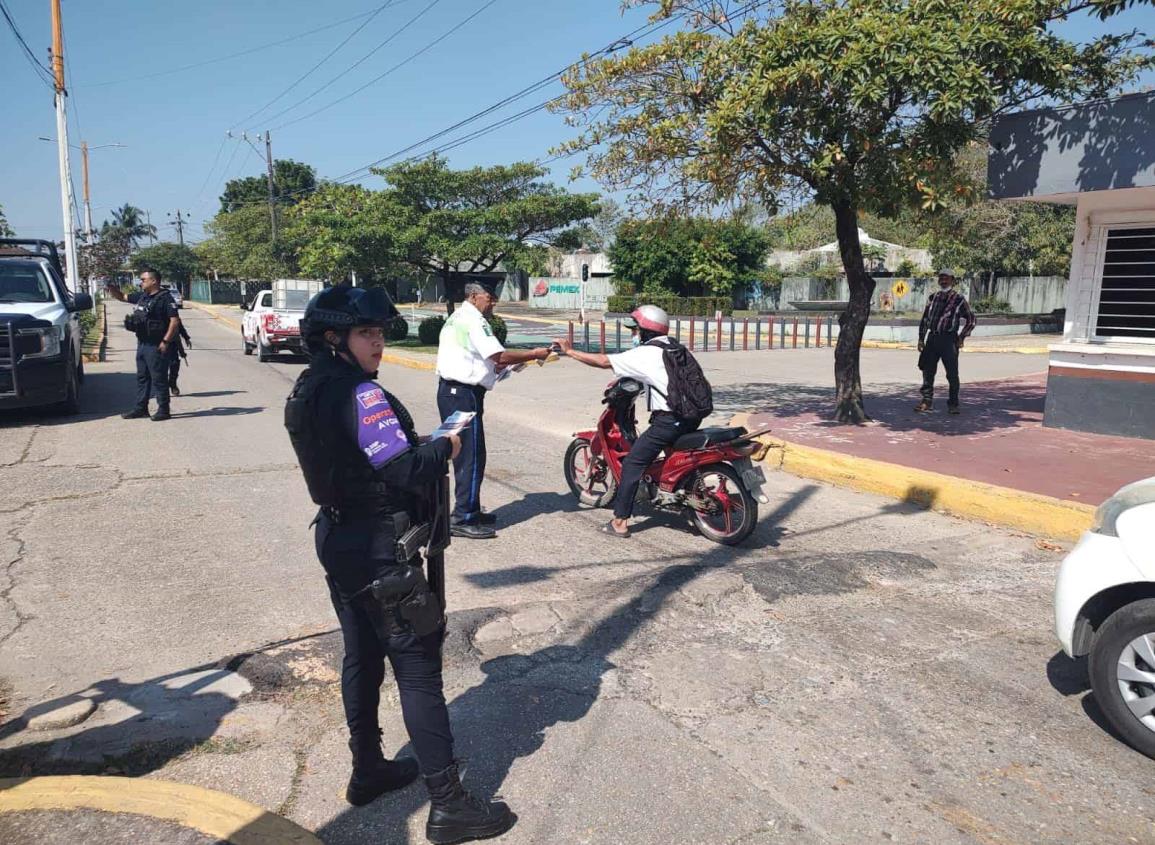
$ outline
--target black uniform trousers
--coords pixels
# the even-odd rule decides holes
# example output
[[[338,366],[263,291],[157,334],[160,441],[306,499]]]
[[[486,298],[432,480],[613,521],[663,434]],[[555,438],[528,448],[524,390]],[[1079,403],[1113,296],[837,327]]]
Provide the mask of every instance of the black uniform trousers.
[[[182,349],[181,341],[177,338],[169,350],[170,360],[169,359],[168,381],[170,387],[177,386],[182,360],[180,353]]]
[[[381,532],[379,518],[356,519],[338,524],[323,514],[318,519],[315,541],[342,633],[344,648],[341,683],[344,710],[351,737],[371,743],[378,742],[380,690],[385,675],[384,662],[389,661],[398,687],[403,719],[421,770],[428,777],[453,765],[453,740],[443,689],[441,648],[444,630],[420,638],[415,633],[389,634],[380,623],[374,624],[371,607],[365,597],[350,598],[382,571],[396,565],[394,559],[381,557]]]
[[[168,354],[160,351],[158,343],[138,340],[136,359],[137,371],[137,385],[136,408],[147,411],[150,397],[155,398],[158,411],[168,411],[170,403],[169,380],[170,359]]]
[[[958,406],[960,385],[958,369],[959,349],[956,334],[931,332],[927,336],[924,342],[924,349],[919,358],[919,367],[924,375],[920,393],[923,400],[930,404],[933,400],[934,386],[938,364],[941,359],[949,387],[948,405],[952,407]]]
[[[614,517],[627,520],[632,514],[640,483],[647,469],[664,449],[672,444],[680,437],[697,429],[698,423],[680,420],[671,413],[658,411],[652,414],[649,428],[637,438],[623,462],[620,482],[614,500]]]
[[[460,432],[461,451],[453,463],[455,482],[455,505],[452,515],[453,522],[466,523],[475,521],[481,513],[480,488],[484,478],[486,463],[486,450],[483,417],[486,390],[482,386],[470,385],[440,379],[437,397],[440,416],[444,420],[456,411],[472,412],[476,414],[470,424]]]

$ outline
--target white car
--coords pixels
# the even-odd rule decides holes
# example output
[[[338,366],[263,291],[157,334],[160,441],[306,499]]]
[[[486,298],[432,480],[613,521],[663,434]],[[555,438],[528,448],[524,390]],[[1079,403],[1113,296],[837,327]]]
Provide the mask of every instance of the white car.
[[[1089,655],[1088,667],[1091,685],[1098,706],[1120,736],[1140,752],[1155,758],[1155,476],[1126,486],[1099,507],[1093,525],[1063,561],[1055,587],[1055,629],[1064,652],[1071,657]]]
[[[172,286],[163,286],[165,290],[169,292],[177,308],[182,310],[183,306],[183,297],[179,288]]]

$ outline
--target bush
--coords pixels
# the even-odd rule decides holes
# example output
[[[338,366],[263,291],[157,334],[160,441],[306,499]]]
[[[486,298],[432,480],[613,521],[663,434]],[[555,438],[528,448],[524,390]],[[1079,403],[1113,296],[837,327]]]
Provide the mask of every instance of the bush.
[[[508,329],[506,324],[500,316],[494,314],[487,318],[489,324],[496,339],[504,345],[508,334]]]
[[[1008,313],[1011,309],[1010,303],[1004,300],[999,299],[992,295],[990,296],[985,296],[975,300],[971,305],[974,312],[987,314],[994,313]]]
[[[434,346],[438,344],[440,333],[447,319],[442,316],[432,316],[426,318],[419,324],[418,331],[419,340],[422,344]]]
[[[404,340],[408,337],[409,331],[409,327],[407,322],[402,316],[398,316],[385,327],[385,340],[394,342]]]
[[[671,317],[678,316],[712,317],[719,310],[725,315],[730,315],[733,309],[732,299],[728,297],[681,297],[673,295],[651,296],[626,296],[614,295],[607,298],[607,311],[627,314],[640,304],[650,304],[663,308]]]

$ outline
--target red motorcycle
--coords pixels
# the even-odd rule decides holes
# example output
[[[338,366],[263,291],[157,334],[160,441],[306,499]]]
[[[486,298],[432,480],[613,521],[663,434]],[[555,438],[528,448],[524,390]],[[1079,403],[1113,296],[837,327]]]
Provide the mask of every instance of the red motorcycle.
[[[761,488],[766,479],[763,470],[752,463],[764,456],[768,447],[752,439],[765,432],[748,433],[744,427],[703,428],[682,436],[646,470],[637,497],[659,509],[686,513],[692,526],[708,539],[721,544],[736,545],[749,536],[757,524],[758,502],[769,503]],[[564,472],[571,491],[581,503],[594,507],[610,506],[621,477],[622,463],[637,435],[634,403],[645,387],[636,379],[622,378],[611,383],[604,393],[604,410],[594,431],[577,432],[565,455]]]

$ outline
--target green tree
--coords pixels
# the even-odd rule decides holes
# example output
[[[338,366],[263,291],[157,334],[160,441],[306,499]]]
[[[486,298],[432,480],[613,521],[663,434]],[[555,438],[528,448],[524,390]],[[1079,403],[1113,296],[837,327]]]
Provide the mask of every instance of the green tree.
[[[147,237],[155,238],[157,232],[155,226],[147,222],[145,213],[140,209],[130,204],[126,204],[119,208],[112,211],[112,222],[106,221],[101,228],[102,233],[111,230],[118,230],[124,234],[131,246],[135,246],[137,242]]]
[[[667,217],[653,220],[626,220],[619,227],[609,255],[614,267],[615,280],[650,295],[670,295],[692,296],[713,293],[725,295],[738,285],[753,282],[762,269],[767,249],[767,240],[763,231],[740,222],[700,218]]]
[[[11,237],[15,235],[9,224],[3,211],[3,206],[0,206],[0,237]]]
[[[228,213],[218,213],[205,227],[210,237],[193,248],[205,269],[238,279],[268,281],[295,275],[296,265],[291,253],[274,249],[271,243],[270,221],[267,209],[260,206],[245,206]]]
[[[93,242],[79,247],[78,262],[78,269],[81,276],[87,279],[104,279],[111,282],[116,280],[117,275],[125,271],[128,258],[132,250],[132,242],[127,230],[114,226],[104,225]]]
[[[274,199],[278,205],[292,205],[300,201],[313,191],[317,185],[315,168],[293,160],[274,160]],[[227,212],[255,205],[265,205],[267,214],[268,191],[267,174],[263,174],[230,180],[225,186],[224,192],[220,197],[221,211]]]
[[[309,277],[339,282],[346,280],[355,272],[359,280],[366,283],[377,281],[398,264],[394,243],[394,230],[390,222],[388,203],[382,192],[374,192],[360,186],[330,183],[322,185],[287,213],[285,237],[289,248],[294,250],[302,272]]]
[[[160,272],[164,280],[178,285],[182,293],[187,295],[190,282],[200,271],[200,258],[192,248],[181,244],[170,242],[162,242],[139,249],[131,255],[128,263],[136,273],[145,268],[153,268]]]
[[[654,19],[678,17],[684,28],[654,43],[576,66],[564,76],[569,92],[555,108],[567,111],[582,133],[559,151],[587,153],[593,174],[610,188],[634,188],[652,207],[707,208],[754,199],[773,212],[783,195],[806,196],[831,209],[850,293],[835,354],[835,418],[853,422],[866,420],[859,365],[860,347],[875,284],[865,268],[858,230],[861,210],[892,218],[902,207],[938,208],[966,197],[973,187],[956,168],[956,153],[982,136],[992,116],[1033,103],[1106,95],[1132,79],[1151,59],[1135,32],[1106,36],[1078,45],[1054,31],[1056,21],[1083,14],[1106,16],[1131,4],[1129,0],[976,0],[963,4],[931,0],[800,0],[749,7],[731,19],[726,5],[702,0],[625,0],[628,6],[655,5]]]
[[[538,165],[525,162],[452,171],[444,159],[433,157],[416,162],[403,163],[373,172],[384,177],[388,184],[379,211],[394,233],[393,241],[399,260],[418,271],[442,277],[446,286],[448,311],[452,312],[454,299],[461,299],[461,292],[451,290],[455,272],[491,272],[504,262],[517,266],[532,259],[533,246],[550,244],[555,236],[575,223],[592,218],[599,210],[596,194],[574,194],[540,180],[547,172]]]

